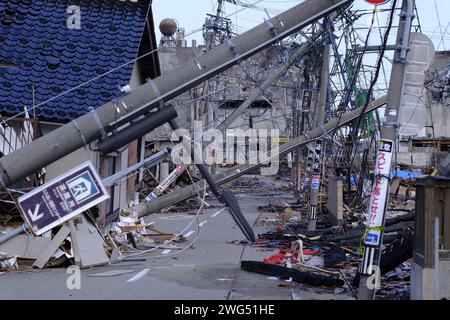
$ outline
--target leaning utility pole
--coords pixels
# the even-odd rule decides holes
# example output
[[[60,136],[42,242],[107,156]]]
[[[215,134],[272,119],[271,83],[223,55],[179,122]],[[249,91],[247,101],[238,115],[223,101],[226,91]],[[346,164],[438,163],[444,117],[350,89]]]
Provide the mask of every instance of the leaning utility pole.
[[[16,151],[0,159],[0,188],[4,189],[51,163],[86,145],[118,127],[129,122],[136,117],[146,114],[157,106],[171,99],[228,68],[253,55],[311,23],[346,5],[350,4],[354,0],[306,0],[293,8],[271,19],[233,39],[216,47],[202,55],[168,73],[163,75],[140,86],[127,95],[110,102],[49,133]]]
[[[319,127],[325,123],[325,117],[328,98],[328,92],[330,72],[330,67],[329,69],[331,46],[329,40],[330,35],[331,31],[329,27],[330,24],[328,16],[323,21],[324,27],[323,26],[324,31],[323,40],[324,41],[322,59],[322,63],[320,77],[320,87],[317,99],[316,109],[313,116],[313,127]]]
[[[317,100],[316,109],[314,113],[313,127],[319,127],[324,125],[328,99],[328,89],[329,85],[330,69],[329,67],[331,46],[329,41],[330,33],[331,34],[329,17],[325,17],[323,22],[324,26],[324,42],[322,60],[322,65],[320,77],[320,88]],[[319,195],[321,175],[321,166],[322,140],[317,140],[315,143],[315,154],[312,162],[313,164],[311,180],[310,207],[308,225],[308,231],[316,231],[318,201]]]
[[[398,137],[398,131],[399,125],[398,121],[399,107],[401,102],[402,90],[405,74],[406,60],[415,5],[414,0],[403,0],[402,10],[400,16],[400,20],[397,37],[397,50],[395,51],[385,114],[385,119],[381,131],[381,138],[377,155],[375,170],[375,183],[368,207],[368,223],[364,239],[364,244],[363,257],[360,264],[359,273],[361,276],[358,297],[361,300],[370,300],[374,299],[376,288],[380,274],[378,269],[374,270],[374,262],[376,254],[380,257],[384,230],[386,209],[389,197],[389,189],[390,175],[395,145],[395,141]]]

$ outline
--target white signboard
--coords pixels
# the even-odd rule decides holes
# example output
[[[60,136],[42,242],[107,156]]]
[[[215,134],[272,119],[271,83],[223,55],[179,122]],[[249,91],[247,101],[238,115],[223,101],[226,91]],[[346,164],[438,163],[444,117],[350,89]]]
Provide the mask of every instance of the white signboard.
[[[390,179],[389,178],[391,169],[393,149],[394,147],[394,141],[388,140],[381,140],[377,156],[375,171],[375,182],[368,208],[368,222],[369,230],[367,235],[364,240],[365,244],[371,246],[379,246],[381,233],[380,229],[383,223],[383,218],[386,205],[386,201]]]
[[[60,176],[37,188],[18,199],[18,206],[24,218],[33,234],[40,235],[60,224],[66,221],[109,198],[109,196],[98,174],[90,161],[80,165]]]

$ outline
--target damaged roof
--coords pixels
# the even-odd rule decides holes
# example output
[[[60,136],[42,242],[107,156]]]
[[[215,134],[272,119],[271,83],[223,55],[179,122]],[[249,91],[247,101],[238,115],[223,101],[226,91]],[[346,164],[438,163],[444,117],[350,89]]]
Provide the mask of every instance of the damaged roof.
[[[149,0],[135,2],[114,0],[8,0],[0,2],[0,112],[2,116],[11,116],[22,112],[24,106],[31,107],[33,103],[33,84],[35,105],[48,100],[120,66],[137,57],[150,4]],[[66,122],[78,117],[88,112],[90,107],[95,108],[121,95],[119,87],[129,83],[133,69],[133,62],[124,67],[36,108],[36,115],[40,120]],[[67,7],[74,5],[80,7],[80,29],[70,29],[67,24],[74,12]]]

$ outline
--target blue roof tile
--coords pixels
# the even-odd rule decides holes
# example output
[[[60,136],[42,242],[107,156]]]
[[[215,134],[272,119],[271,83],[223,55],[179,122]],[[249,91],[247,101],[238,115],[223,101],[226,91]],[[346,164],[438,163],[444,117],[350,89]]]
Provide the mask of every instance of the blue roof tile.
[[[33,100],[32,93],[32,84],[35,88],[35,103],[43,102],[124,64],[136,58],[139,48],[149,4],[149,0],[137,2],[114,0],[0,0],[0,61],[3,65],[0,69],[0,113],[4,116],[10,116],[22,112],[24,106],[31,106]],[[47,103],[36,109],[36,114],[41,120],[66,122],[78,117],[89,111],[89,107],[98,107],[121,95],[118,86],[126,85],[130,80],[134,65],[130,64],[82,87]],[[69,5],[78,5],[81,10],[81,30],[71,30],[65,25],[69,15],[66,11]]]

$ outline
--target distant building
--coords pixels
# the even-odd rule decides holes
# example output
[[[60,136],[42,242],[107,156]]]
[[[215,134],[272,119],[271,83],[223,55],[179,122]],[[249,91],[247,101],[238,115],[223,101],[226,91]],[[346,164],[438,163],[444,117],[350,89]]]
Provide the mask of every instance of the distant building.
[[[398,155],[398,162],[401,163],[421,167],[435,167],[441,160],[447,156],[450,151],[450,51],[442,51],[436,53],[433,64],[427,72],[424,93],[426,97],[425,101],[427,108],[427,120],[426,125],[417,135],[410,137],[402,137],[400,144],[400,151]]]
[[[442,51],[436,53],[432,67],[429,70],[427,76],[427,96],[431,111],[428,115],[427,124],[424,131],[418,136],[425,136],[430,138],[435,137],[450,137],[450,51]]]

